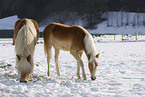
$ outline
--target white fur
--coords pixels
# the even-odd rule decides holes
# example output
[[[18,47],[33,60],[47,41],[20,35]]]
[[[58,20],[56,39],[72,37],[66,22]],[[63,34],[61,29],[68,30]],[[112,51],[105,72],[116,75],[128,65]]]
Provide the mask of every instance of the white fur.
[[[90,56],[89,62],[93,62],[96,58],[96,54],[97,54],[93,40],[92,36],[89,34],[84,37],[84,41],[85,47],[87,54],[91,55]]]
[[[33,57],[35,46],[36,41],[37,43],[37,33],[35,27],[35,26],[31,20],[27,19],[26,25],[22,26],[18,33],[17,37],[16,38],[15,45],[15,49],[16,55],[17,55],[22,58],[21,59],[19,62],[17,57],[16,59],[16,67],[18,71],[19,75],[21,73],[29,73],[27,72],[31,73],[33,69]],[[31,59],[30,63],[28,62],[26,58],[29,56],[30,55],[31,55]]]

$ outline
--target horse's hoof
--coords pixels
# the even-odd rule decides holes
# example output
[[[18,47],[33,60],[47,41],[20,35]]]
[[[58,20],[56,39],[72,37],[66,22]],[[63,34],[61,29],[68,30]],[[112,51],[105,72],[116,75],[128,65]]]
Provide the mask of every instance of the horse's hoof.
[[[79,77],[78,75],[78,79],[81,79],[80,75]]]
[[[86,75],[84,75],[84,80],[87,80]]]
[[[28,81],[26,80],[22,81],[22,80],[19,81],[22,83],[28,83]]]
[[[96,78],[91,77],[92,82],[93,81],[97,78],[95,77]]]
[[[50,73],[47,73],[48,76],[50,76]]]
[[[85,81],[88,79],[84,78]]]

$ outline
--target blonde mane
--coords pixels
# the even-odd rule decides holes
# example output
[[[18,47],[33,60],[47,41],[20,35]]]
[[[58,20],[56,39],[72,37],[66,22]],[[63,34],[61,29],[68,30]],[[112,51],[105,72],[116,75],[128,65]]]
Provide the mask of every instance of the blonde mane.
[[[19,31],[18,35],[17,35],[15,47],[16,54],[24,56],[23,55],[29,56],[28,55],[33,51],[34,47],[33,42],[36,42],[36,37],[37,34],[36,29],[33,28],[35,28],[33,23],[29,20],[27,18],[27,25],[24,24]],[[28,51],[28,49],[31,49],[31,52]],[[34,38],[35,40],[35,41],[33,40]]]
[[[95,47],[92,36],[90,35],[88,31],[83,28],[83,30],[87,33],[89,34],[86,34],[85,38],[84,36],[84,43],[87,55],[90,55],[90,59],[87,61],[92,62],[96,59],[96,56],[97,52],[95,48]]]

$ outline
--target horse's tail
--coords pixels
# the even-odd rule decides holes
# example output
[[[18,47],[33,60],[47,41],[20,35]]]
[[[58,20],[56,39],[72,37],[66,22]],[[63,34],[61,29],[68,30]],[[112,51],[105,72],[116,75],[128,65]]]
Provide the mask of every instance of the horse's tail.
[[[52,43],[50,36],[51,38],[51,32],[52,34],[54,27],[55,29],[55,25],[52,23],[50,24],[45,28],[43,32],[44,46],[44,52],[46,56],[47,54],[47,57],[51,57],[51,53]]]
[[[17,56],[16,59],[16,67],[18,71],[19,74],[21,74],[21,77],[24,81],[26,77],[28,77],[29,74],[32,73],[33,69],[33,56],[35,47],[36,37],[36,32],[31,25],[30,27],[29,25],[31,23],[28,19],[27,23],[28,21],[27,25],[25,24],[20,28],[22,29],[20,29],[15,41],[15,51]]]

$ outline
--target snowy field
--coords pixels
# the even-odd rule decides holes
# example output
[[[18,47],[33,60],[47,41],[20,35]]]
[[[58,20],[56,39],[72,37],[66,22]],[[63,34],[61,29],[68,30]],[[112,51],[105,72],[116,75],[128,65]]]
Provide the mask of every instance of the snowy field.
[[[0,39],[0,93],[0,97],[145,97],[145,36],[139,35],[138,34],[136,43],[136,36],[130,35],[140,33],[143,34],[145,33],[145,29],[144,25],[134,27],[131,25],[120,27],[107,27],[107,21],[105,21],[98,25],[97,24],[97,29],[88,31],[91,33],[99,33],[103,34],[108,33],[115,33],[121,35],[115,35],[108,36],[110,35],[104,35],[100,37],[95,37],[94,40],[97,51],[100,53],[99,64],[96,74],[98,78],[94,81],[91,81],[90,77],[90,73],[87,65],[88,61],[84,53],[82,57],[85,65],[85,69],[87,77],[87,82],[82,79],[77,79],[76,72],[77,74],[77,66],[76,61],[68,52],[62,51],[60,52],[59,61],[59,66],[61,75],[59,78],[56,73],[54,61],[54,56],[51,61],[50,70],[51,76],[47,78],[47,65],[45,56],[43,50],[43,40],[39,38],[39,42],[36,46],[34,57],[34,71],[32,75],[29,83],[25,84],[19,82],[19,77],[15,68],[15,56],[14,45],[12,45],[12,39],[8,38],[9,39]],[[0,19],[0,30],[14,29],[15,22],[19,19],[17,15],[8,17]],[[115,18],[107,19],[112,26],[116,25],[116,16],[115,14]],[[131,23],[135,19],[130,17],[135,17],[134,13],[130,13],[129,15]],[[128,34],[128,36],[124,36],[123,38],[125,42],[122,42],[122,38],[121,33]],[[45,26],[40,27],[40,31],[44,31],[43,30]],[[51,53],[54,55],[54,48]],[[141,21],[145,20],[141,17]],[[125,16],[124,19],[125,22]]]
[[[61,75],[59,78],[56,73],[54,61],[54,57],[52,57],[51,62],[50,68],[51,76],[47,78],[47,66],[46,59],[44,55],[43,48],[42,39],[39,39],[39,43],[36,47],[34,57],[34,71],[30,82],[26,84],[18,82],[19,76],[18,78],[17,72],[15,68],[15,58],[14,45],[12,45],[12,39],[0,39],[0,93],[0,97],[145,97],[145,42],[98,42],[98,37],[94,39],[96,48],[99,53],[100,51],[99,65],[96,73],[97,77],[96,81],[91,81],[90,76],[89,70],[87,64],[87,59],[84,53],[82,57],[85,65],[85,69],[87,77],[87,82],[82,79],[77,79],[76,72],[77,74],[77,67],[76,60],[67,52],[61,51],[59,58],[59,66]],[[52,50],[52,55],[54,55],[54,50]]]

